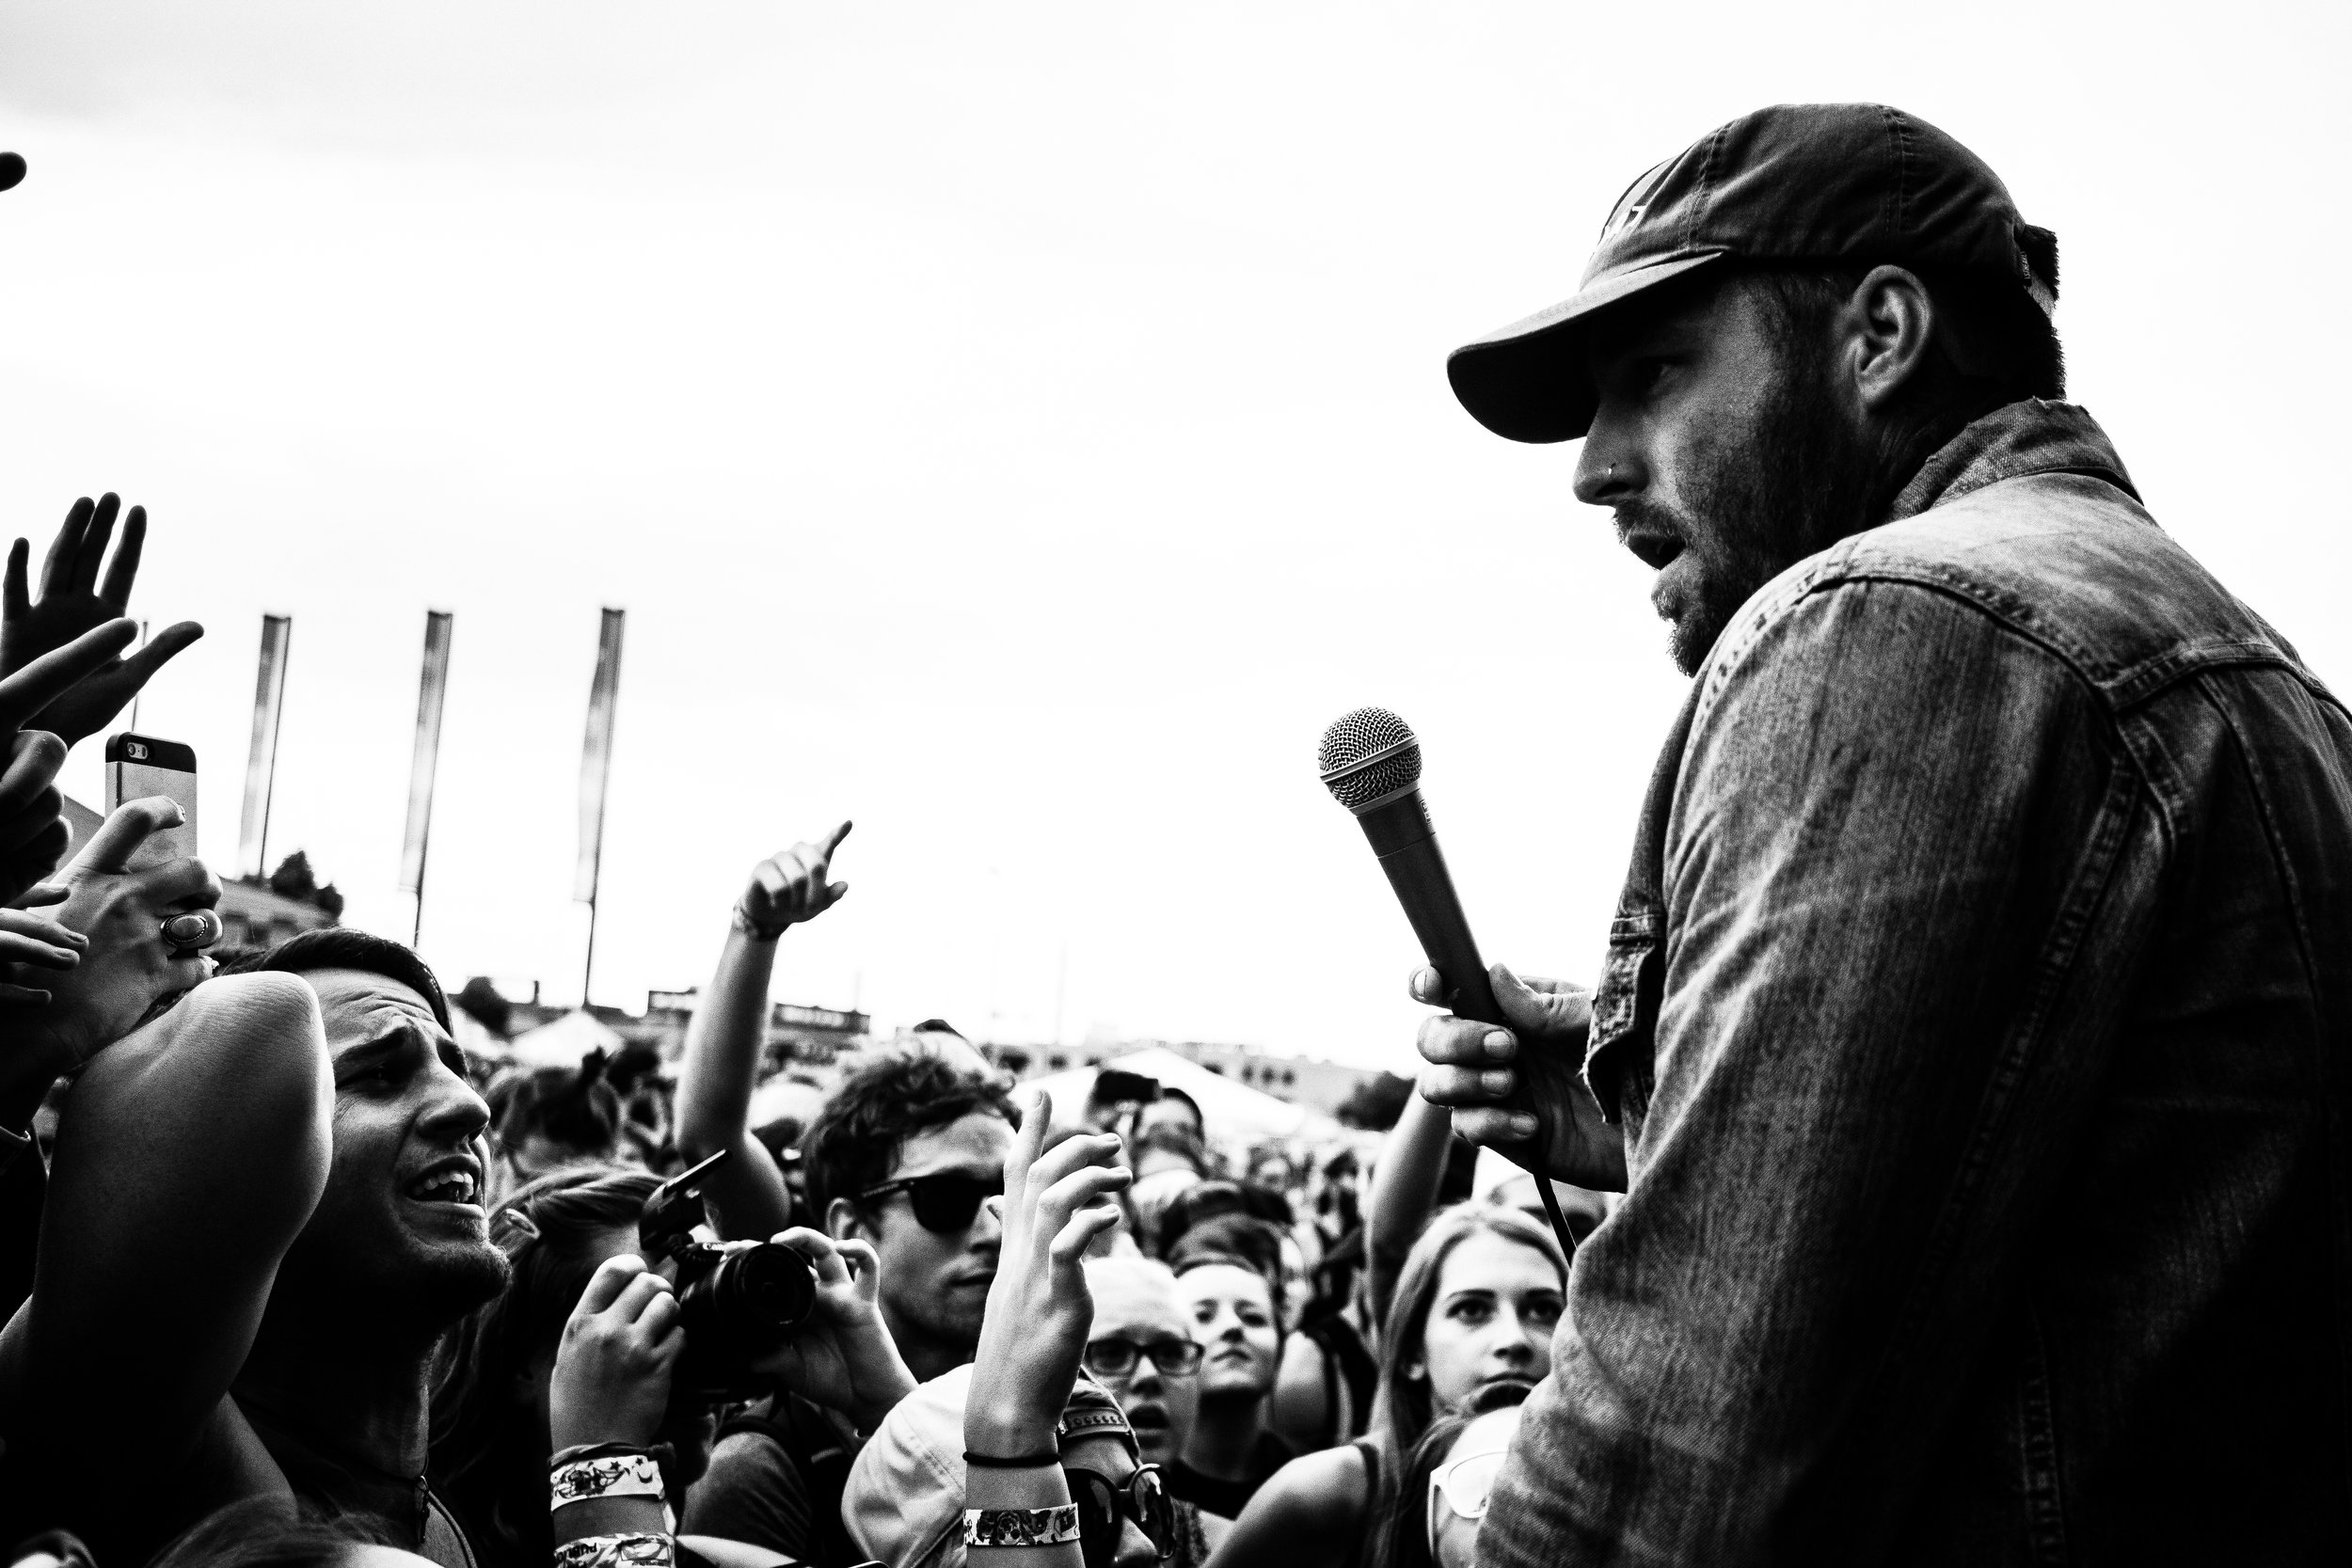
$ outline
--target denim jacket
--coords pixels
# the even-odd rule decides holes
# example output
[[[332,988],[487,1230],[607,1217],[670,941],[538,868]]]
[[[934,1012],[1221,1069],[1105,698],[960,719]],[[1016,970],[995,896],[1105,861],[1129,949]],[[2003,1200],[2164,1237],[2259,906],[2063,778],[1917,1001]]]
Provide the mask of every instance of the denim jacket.
[[[1754,595],[1717,641],[1659,764],[1595,1003],[1586,1079],[1624,1132],[1629,1192],[1576,1258],[1550,1376],[1534,1394],[1479,1539],[1482,1564],[2352,1562],[2352,721],[2283,641],[2153,524],[2103,433],[2080,408],[2028,401],[1978,420],[1929,461],[1882,524],[1793,567]]]

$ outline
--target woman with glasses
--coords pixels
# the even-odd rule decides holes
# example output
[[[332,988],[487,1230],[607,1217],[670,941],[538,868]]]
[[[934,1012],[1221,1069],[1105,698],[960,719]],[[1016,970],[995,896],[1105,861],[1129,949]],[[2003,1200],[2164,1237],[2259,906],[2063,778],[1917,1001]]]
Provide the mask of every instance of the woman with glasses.
[[[1212,1558],[1210,1568],[1381,1568],[1383,1523],[1403,1502],[1406,1464],[1435,1421],[1524,1394],[1548,1370],[1551,1338],[1562,1311],[1567,1263],[1549,1228],[1515,1211],[1466,1204],[1437,1214],[1401,1268],[1382,1338],[1379,1378],[1370,1433],[1353,1443],[1294,1460],[1257,1493]]]

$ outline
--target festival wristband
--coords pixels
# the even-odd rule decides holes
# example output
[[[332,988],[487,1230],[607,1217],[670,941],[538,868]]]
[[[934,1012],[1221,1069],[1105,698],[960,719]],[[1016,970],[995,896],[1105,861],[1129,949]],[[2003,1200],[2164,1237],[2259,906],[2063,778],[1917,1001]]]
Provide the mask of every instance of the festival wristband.
[[[735,929],[758,942],[775,942],[793,922],[787,920],[767,927],[754,921],[739,903],[731,911],[731,923]]]
[[[640,1453],[604,1455],[574,1461],[552,1467],[549,1483],[551,1513],[572,1503],[596,1498],[635,1497],[662,1497],[663,1488],[660,1466],[650,1455]]]
[[[1077,1506],[1073,1503],[1041,1509],[967,1509],[964,1513],[963,1543],[967,1548],[1047,1546],[1082,1541]]]
[[[553,1555],[554,1568],[674,1568],[674,1539],[666,1534],[632,1533],[586,1537],[558,1544]]]

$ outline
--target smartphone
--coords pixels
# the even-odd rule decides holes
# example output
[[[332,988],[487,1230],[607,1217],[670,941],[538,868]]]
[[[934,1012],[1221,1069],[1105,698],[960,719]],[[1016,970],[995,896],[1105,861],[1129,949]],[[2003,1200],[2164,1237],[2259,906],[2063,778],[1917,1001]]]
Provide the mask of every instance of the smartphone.
[[[196,756],[187,744],[125,732],[108,737],[105,748],[105,810],[108,816],[127,801],[158,796],[168,797],[180,805],[184,819],[181,827],[154,833],[144,843],[129,863],[135,870],[197,855],[198,801]]]

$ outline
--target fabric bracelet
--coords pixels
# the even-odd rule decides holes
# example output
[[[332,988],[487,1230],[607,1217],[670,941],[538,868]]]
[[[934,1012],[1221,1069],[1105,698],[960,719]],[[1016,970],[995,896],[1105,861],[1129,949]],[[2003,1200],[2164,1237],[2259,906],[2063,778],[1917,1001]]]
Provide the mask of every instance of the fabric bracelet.
[[[1057,1451],[1048,1450],[1030,1455],[1007,1457],[977,1454],[966,1450],[963,1455],[964,1464],[971,1467],[996,1469],[1028,1469],[1058,1466],[1061,1461]]]
[[[553,1568],[674,1568],[675,1557],[673,1538],[665,1534],[632,1533],[588,1537],[560,1544],[553,1553]]]
[[[577,1460],[551,1468],[549,1483],[551,1513],[572,1503],[604,1497],[647,1497],[659,1498],[664,1496],[660,1465],[648,1454],[637,1453],[605,1455]]]
[[[1073,1503],[1041,1509],[967,1509],[964,1513],[963,1544],[968,1548],[1047,1546],[1082,1541],[1077,1506]]]
[[[731,911],[731,924],[735,929],[758,942],[775,942],[793,922],[787,921],[772,927],[763,927],[753,920],[738,903]]]

